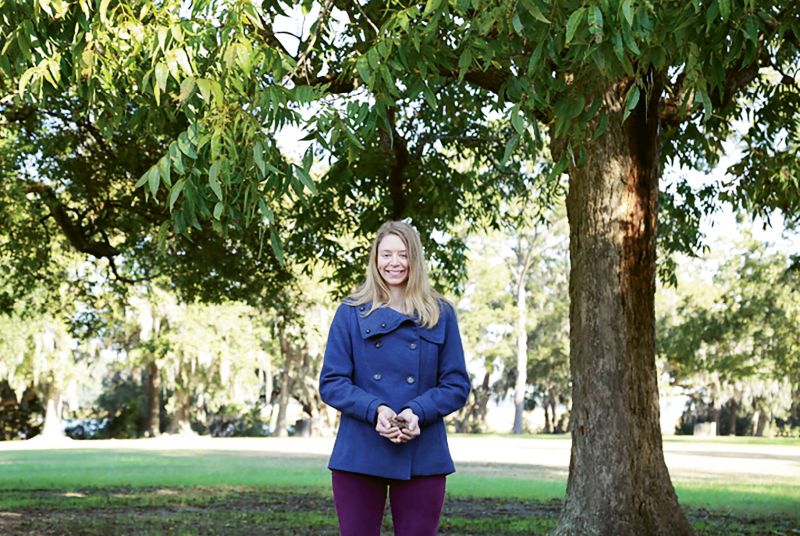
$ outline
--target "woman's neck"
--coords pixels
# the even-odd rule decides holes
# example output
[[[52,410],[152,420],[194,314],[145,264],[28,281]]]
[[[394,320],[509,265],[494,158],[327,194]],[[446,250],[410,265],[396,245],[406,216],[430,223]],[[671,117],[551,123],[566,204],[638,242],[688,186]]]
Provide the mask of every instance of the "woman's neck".
[[[402,312],[405,308],[405,287],[393,287],[389,287],[390,297],[389,303],[387,305],[392,308]]]

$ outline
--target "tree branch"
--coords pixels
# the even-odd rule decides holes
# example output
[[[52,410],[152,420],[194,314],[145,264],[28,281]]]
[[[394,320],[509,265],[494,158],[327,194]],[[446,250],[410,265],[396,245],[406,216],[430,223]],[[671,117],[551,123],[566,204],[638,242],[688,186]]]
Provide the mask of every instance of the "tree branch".
[[[119,254],[119,250],[113,247],[107,240],[99,241],[94,241],[84,234],[84,230],[80,223],[73,221],[69,216],[66,207],[59,201],[57,196],[51,187],[39,182],[32,182],[25,185],[24,189],[25,193],[35,193],[39,195],[50,211],[50,214],[62,230],[65,236],[75,249],[81,252],[89,254],[97,258],[111,258]]]

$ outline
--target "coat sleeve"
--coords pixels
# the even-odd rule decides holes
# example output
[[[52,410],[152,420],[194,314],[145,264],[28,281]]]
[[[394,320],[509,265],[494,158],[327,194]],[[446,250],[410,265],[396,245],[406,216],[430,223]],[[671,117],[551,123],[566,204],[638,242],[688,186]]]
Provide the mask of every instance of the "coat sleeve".
[[[448,304],[443,304],[443,317],[439,320],[446,322],[445,329],[445,338],[439,356],[437,385],[414,398],[409,401],[405,406],[411,408],[420,420],[420,424],[431,424],[437,420],[463,407],[467,400],[471,387],[471,382],[466,369],[464,353],[454,309]]]
[[[370,423],[374,423],[377,409],[379,405],[386,403],[353,383],[354,369],[353,348],[351,334],[353,329],[352,324],[352,308],[342,303],[336,312],[329,331],[319,383],[320,396],[324,402],[345,414]]]

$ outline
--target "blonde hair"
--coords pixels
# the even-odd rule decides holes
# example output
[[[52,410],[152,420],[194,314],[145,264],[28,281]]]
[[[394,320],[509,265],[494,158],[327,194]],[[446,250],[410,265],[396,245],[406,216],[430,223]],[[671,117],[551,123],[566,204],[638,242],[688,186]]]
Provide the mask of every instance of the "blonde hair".
[[[365,282],[349,297],[357,305],[371,302],[371,308],[363,314],[368,315],[376,309],[389,303],[391,296],[389,289],[378,270],[378,249],[381,242],[387,235],[392,234],[400,238],[407,249],[408,271],[404,295],[403,312],[415,317],[420,326],[431,328],[437,324],[440,316],[440,306],[441,295],[431,287],[421,242],[417,231],[411,224],[398,221],[389,221],[381,225],[371,246]]]

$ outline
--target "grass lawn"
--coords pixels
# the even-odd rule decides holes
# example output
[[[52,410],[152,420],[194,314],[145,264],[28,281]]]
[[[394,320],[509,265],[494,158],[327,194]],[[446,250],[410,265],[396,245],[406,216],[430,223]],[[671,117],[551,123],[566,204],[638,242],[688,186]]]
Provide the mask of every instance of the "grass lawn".
[[[0,534],[336,534],[336,522],[329,491],[329,476],[323,457],[274,455],[259,452],[175,450],[152,451],[111,449],[0,451]],[[565,489],[564,480],[514,478],[514,474],[491,476],[463,470],[448,478],[448,496],[441,529],[442,534],[544,534],[555,525]],[[685,509],[699,534],[800,534],[800,481],[796,485],[676,482],[676,488]],[[391,516],[386,516],[385,530],[391,534]]]

